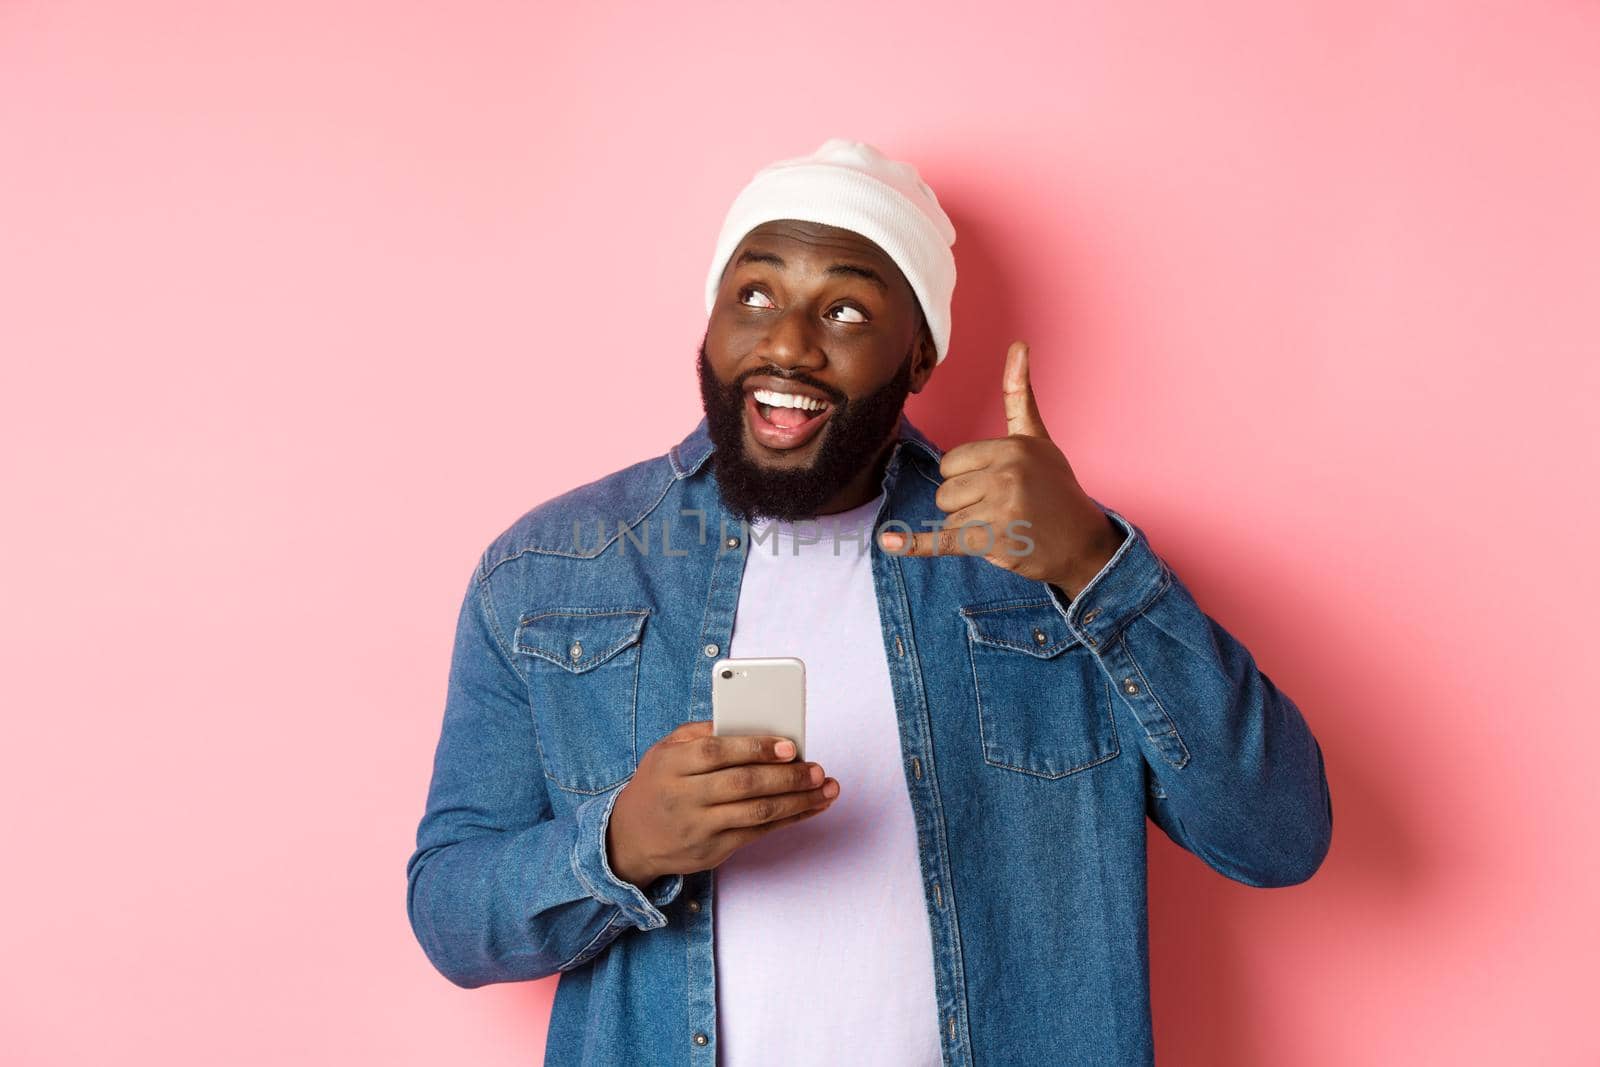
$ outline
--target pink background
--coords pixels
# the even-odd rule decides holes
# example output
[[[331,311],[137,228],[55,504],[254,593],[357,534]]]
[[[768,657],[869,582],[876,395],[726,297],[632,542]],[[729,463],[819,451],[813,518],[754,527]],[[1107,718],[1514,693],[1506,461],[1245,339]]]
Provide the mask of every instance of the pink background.
[[[326,3],[11,3],[0,5],[0,292],[5,873],[0,880],[0,1046],[8,1063],[530,1063],[541,1052],[554,981],[459,991],[431,969],[406,924],[403,879],[437,738],[455,607],[479,550],[532,503],[671,445],[699,416],[691,362],[704,325],[700,285],[723,209],[755,167],[842,134],[916,161],[960,231],[953,352],[910,412],[945,445],[1001,432],[1000,363],[1009,339],[1029,339],[1044,416],[1090,491],[1138,521],[1199,597],[1303,708],[1325,748],[1337,811],[1333,851],[1313,882],[1272,892],[1232,885],[1152,831],[1154,995],[1160,1061],[1171,1064],[1591,1064],[1600,1059],[1592,996],[1597,937],[1596,399],[1600,375],[1600,6],[1581,2],[1058,4],[705,5],[610,13],[577,5]]]

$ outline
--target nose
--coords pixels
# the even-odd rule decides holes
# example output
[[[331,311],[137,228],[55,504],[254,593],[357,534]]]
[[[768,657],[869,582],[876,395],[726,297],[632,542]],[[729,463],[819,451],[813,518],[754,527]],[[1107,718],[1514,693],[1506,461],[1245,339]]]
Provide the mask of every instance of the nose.
[[[826,363],[826,358],[818,344],[817,335],[806,308],[802,306],[783,311],[774,316],[769,329],[753,351],[753,355],[785,371],[818,369]]]

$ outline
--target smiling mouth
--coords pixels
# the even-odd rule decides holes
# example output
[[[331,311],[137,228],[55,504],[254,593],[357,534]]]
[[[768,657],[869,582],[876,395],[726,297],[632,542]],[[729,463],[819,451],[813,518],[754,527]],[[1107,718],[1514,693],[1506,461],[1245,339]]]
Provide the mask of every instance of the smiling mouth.
[[[830,402],[805,395],[758,388],[747,394],[746,410],[748,425],[757,442],[769,448],[784,450],[799,447],[814,437],[835,409]]]

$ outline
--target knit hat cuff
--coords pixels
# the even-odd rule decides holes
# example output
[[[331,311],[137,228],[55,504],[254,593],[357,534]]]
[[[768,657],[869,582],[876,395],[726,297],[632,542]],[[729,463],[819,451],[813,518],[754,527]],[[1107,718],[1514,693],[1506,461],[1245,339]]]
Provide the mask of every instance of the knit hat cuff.
[[[874,242],[899,267],[919,302],[935,346],[937,361],[941,362],[948,351],[951,303],[955,281],[954,228],[941,210],[936,221],[889,184],[861,171],[834,164],[819,164],[803,159],[770,167],[758,174],[733,201],[720,232],[706,284],[706,311],[711,314],[727,261],[749,231],[762,223],[783,219],[795,219],[848,229]]]

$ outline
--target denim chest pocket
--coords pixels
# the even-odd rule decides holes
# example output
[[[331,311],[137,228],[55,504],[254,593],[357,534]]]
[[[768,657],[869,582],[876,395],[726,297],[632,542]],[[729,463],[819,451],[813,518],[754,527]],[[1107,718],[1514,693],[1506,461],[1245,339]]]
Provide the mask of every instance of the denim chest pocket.
[[[1112,693],[1108,679],[1091,651],[1073,634],[1052,601],[1044,600],[971,605],[959,609],[966,625],[983,757],[992,766],[1048,779],[1059,779],[1109,761],[1120,753],[1112,712]]]
[[[524,658],[532,708],[547,778],[565,791],[590,794],[603,792],[630,776],[637,768],[636,711],[642,635],[649,609],[570,608],[532,612],[521,616],[512,646]]]

